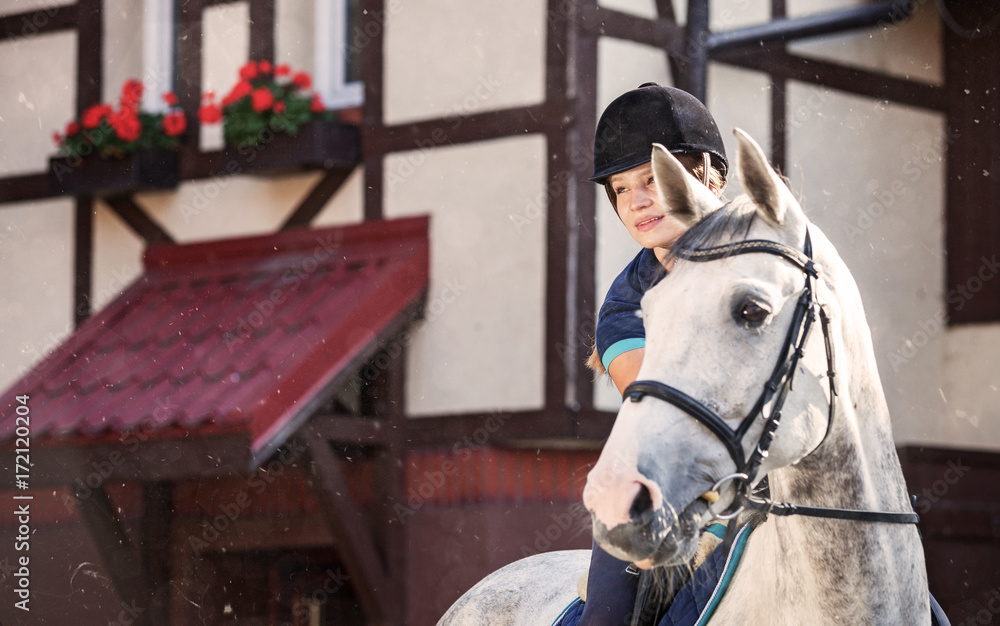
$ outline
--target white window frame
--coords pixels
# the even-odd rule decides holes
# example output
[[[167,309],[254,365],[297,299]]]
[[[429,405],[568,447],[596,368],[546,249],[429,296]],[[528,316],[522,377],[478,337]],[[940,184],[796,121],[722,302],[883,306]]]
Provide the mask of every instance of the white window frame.
[[[151,112],[164,112],[169,108],[162,97],[165,92],[172,91],[174,87],[174,32],[175,28],[174,9],[174,0],[143,0],[143,17],[142,24],[143,36],[142,55],[144,92],[142,98],[142,109]]]
[[[363,81],[346,82],[347,48],[349,40],[347,11],[349,6],[346,0],[315,0],[314,89],[328,109],[339,109],[357,106],[363,104],[364,90]]]

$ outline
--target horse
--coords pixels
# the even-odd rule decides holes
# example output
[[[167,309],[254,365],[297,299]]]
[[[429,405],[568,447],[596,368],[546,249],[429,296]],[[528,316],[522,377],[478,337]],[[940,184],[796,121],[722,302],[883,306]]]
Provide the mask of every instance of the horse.
[[[611,555],[653,572],[691,563],[704,527],[718,518],[740,520],[753,511],[757,519],[724,595],[714,602],[709,624],[931,624],[931,611],[922,546],[891,433],[889,414],[858,287],[830,241],[809,219],[754,140],[736,128],[738,172],[745,194],[724,205],[660,145],[652,153],[653,170],[663,206],[691,228],[672,245],[671,271],[641,300],[647,347],[637,381],[627,387],[615,424],[584,489],[583,501],[592,516],[594,540]],[[540,554],[497,570],[463,595],[439,621],[439,626],[463,624],[553,624],[576,596],[573,584],[587,568],[589,550]],[[768,496],[759,496],[765,475]]]

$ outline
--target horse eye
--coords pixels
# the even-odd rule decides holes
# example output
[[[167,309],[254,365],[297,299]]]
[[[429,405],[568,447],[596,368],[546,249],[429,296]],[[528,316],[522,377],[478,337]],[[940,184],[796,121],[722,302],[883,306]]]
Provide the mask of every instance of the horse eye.
[[[741,320],[750,326],[759,326],[765,321],[770,313],[767,309],[754,302],[748,302],[743,305],[738,314]]]

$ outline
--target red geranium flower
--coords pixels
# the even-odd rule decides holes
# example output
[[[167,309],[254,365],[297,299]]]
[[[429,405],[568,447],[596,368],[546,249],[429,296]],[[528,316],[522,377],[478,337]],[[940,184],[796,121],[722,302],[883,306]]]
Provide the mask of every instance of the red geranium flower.
[[[123,86],[120,100],[120,104],[122,108],[134,109],[138,107],[140,101],[144,90],[142,83],[135,80],[127,80]]]
[[[186,118],[182,111],[174,111],[165,115],[163,121],[163,127],[165,135],[173,137],[182,134],[186,129]]]
[[[252,80],[258,76],[258,66],[256,62],[251,60],[241,67],[239,71],[239,76],[243,79],[248,81]]]
[[[200,107],[198,112],[199,120],[204,124],[211,124],[218,123],[222,117],[222,111],[220,107],[212,102],[210,102]]]
[[[260,73],[266,74],[271,73],[272,67],[271,63],[266,60],[262,60],[258,62],[258,69]]]
[[[250,94],[253,88],[250,82],[246,80],[240,80],[233,88],[222,101],[222,106],[225,107],[230,105]]]
[[[251,95],[251,103],[252,107],[255,112],[261,113],[270,109],[274,102],[274,97],[272,92],[266,88],[259,88],[254,90]]]
[[[107,104],[100,104],[92,106],[85,110],[81,116],[81,120],[84,128],[90,129],[95,128],[100,124],[102,120],[112,112],[112,107]]]
[[[61,145],[63,139],[61,135],[57,132],[53,132],[52,136],[53,140],[56,145],[57,146]]]
[[[129,142],[138,140],[141,134],[142,126],[134,110],[124,109],[123,110],[110,116],[110,123],[116,134],[122,141]]]
[[[291,71],[290,67],[286,64],[280,64],[275,67],[274,72],[274,76],[284,76],[289,75]]]
[[[309,89],[312,85],[311,78],[307,72],[298,72],[292,77],[291,82],[294,87],[302,90]]]
[[[314,93],[311,100],[310,105],[310,110],[314,112],[322,112],[326,109],[318,94]]]
[[[168,106],[173,107],[177,106],[178,102],[178,97],[173,91],[169,91],[163,94],[163,99]]]
[[[65,136],[70,137],[75,136],[80,130],[80,125],[75,121],[71,121],[66,125]]]
[[[285,112],[285,102],[282,100],[278,100],[280,101],[275,102],[273,108],[274,112],[280,114]]]

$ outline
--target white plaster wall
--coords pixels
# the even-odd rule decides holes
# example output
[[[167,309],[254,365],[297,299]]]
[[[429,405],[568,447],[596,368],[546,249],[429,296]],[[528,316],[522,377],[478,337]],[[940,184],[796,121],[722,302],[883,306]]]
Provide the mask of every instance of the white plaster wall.
[[[0,389],[5,389],[66,338],[73,329],[73,248],[74,212],[72,203],[64,199],[6,205],[0,208]]]
[[[314,75],[315,62],[313,51],[315,43],[314,2],[298,0],[277,0],[275,6],[276,11],[275,22],[275,63],[287,63],[296,71],[304,71]]]
[[[1000,370],[997,366],[1000,353],[1000,323],[961,326],[948,331],[944,336],[944,384],[945,410],[941,416],[950,434],[949,445],[996,450],[1000,445]]]
[[[202,93],[214,92],[218,104],[239,80],[238,70],[248,61],[250,47],[249,14],[249,5],[245,2],[234,2],[210,7],[204,10],[202,17],[203,38],[202,67]],[[200,145],[203,150],[217,150],[223,148],[222,122],[210,125],[201,125],[200,130]]]
[[[142,257],[145,247],[143,240],[114,212],[99,200],[94,206],[94,239],[91,285],[92,310],[96,312],[100,310],[123,292],[126,287],[142,274]]]
[[[33,20],[30,22],[25,22],[21,32],[31,32],[32,27],[42,27],[47,20],[52,19],[57,15],[60,5],[66,4],[55,0],[0,0],[0,14],[13,14],[41,10],[41,14],[36,17],[37,23]]]
[[[488,0],[425,0],[418,2],[391,0],[386,3],[385,28],[385,81],[384,114],[387,125],[540,103],[544,100],[545,84],[546,3],[542,0],[512,0],[508,2],[495,2]]]
[[[75,76],[76,34],[56,33],[27,38],[17,38],[0,43],[0,176],[40,173],[47,169],[48,158],[57,151],[52,138],[54,132],[63,133],[67,124],[73,116],[75,105],[75,82],[69,78]]]
[[[926,441],[945,442],[947,435],[941,419],[943,411],[942,333],[937,334],[911,356],[900,356],[921,330],[944,314],[943,170],[940,147],[945,128],[940,115],[835,92],[814,93],[811,117],[790,135],[789,156],[791,184],[811,218],[834,243],[856,279],[864,301],[879,368],[893,420],[894,434],[899,443]],[[807,103],[809,87],[790,85],[790,112]]]
[[[139,80],[143,82],[145,90],[159,95],[174,88],[170,84],[166,84],[165,77],[144,75],[143,60],[143,3],[132,0],[104,0],[103,8],[104,33],[127,33],[128,36],[106,36],[104,42],[102,99],[117,108],[122,86],[129,79]]]
[[[385,159],[385,213],[388,218],[427,214],[431,216],[431,281],[425,320],[416,326],[408,353],[406,405],[412,417],[477,411],[537,409],[544,400],[544,352],[546,225],[545,186],[546,143],[542,136],[535,135],[394,154]]]

